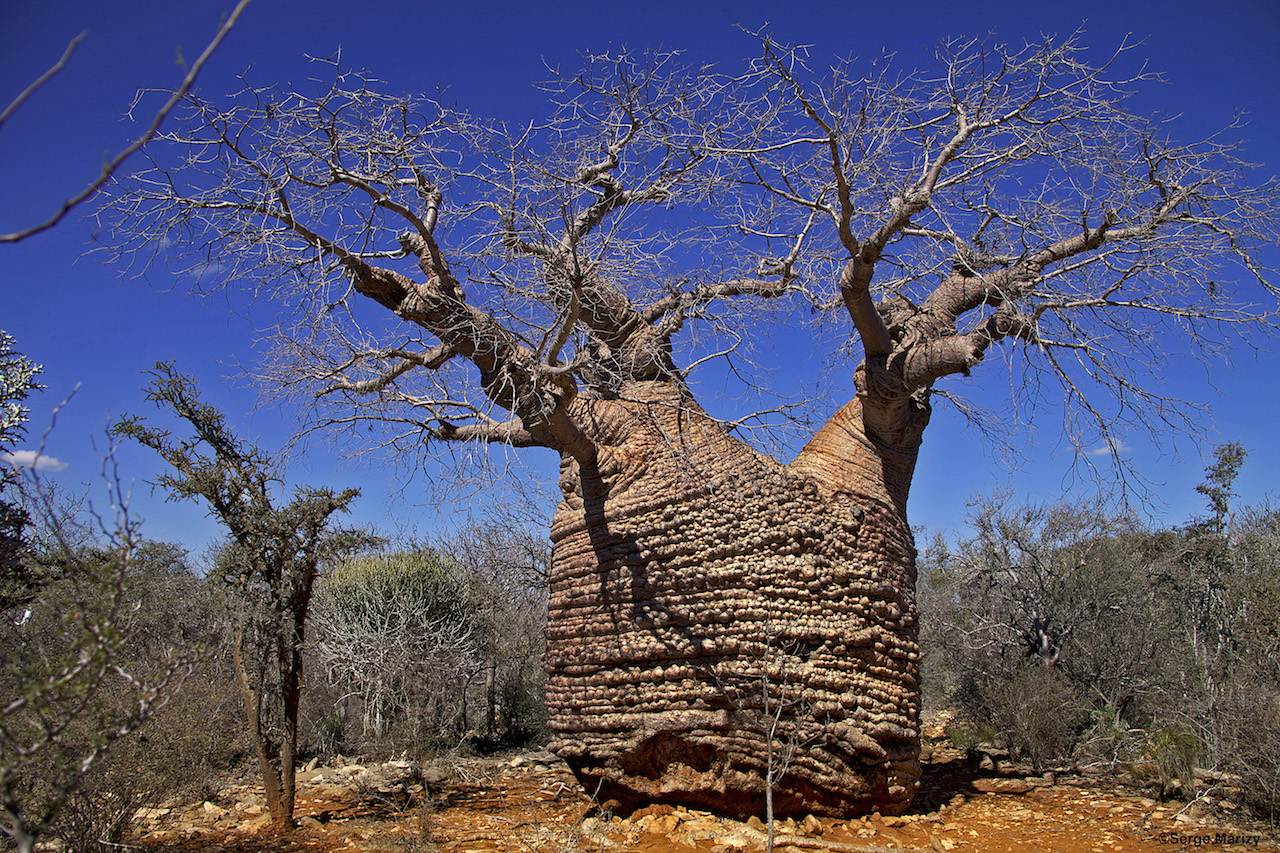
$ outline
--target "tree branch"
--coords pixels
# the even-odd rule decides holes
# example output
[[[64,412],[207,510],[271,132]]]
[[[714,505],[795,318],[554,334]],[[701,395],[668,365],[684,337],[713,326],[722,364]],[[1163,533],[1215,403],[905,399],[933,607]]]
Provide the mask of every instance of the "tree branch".
[[[201,70],[237,21],[250,0],[239,0],[232,12],[190,68],[180,85],[156,113],[146,130],[129,145],[113,157],[104,167],[98,177],[79,193],[67,199],[53,215],[41,223],[19,231],[0,235],[0,243],[14,243],[54,227],[73,209],[90,198],[112,179],[124,162],[153,139],[172,110],[183,100],[194,85]],[[84,37],[83,33],[73,40],[58,63],[20,95],[0,116],[0,124],[37,89],[62,69],[75,46]]]

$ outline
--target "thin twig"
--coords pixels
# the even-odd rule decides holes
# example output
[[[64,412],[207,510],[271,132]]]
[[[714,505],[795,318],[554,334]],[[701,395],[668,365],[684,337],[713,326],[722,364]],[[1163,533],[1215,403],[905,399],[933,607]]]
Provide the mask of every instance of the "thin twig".
[[[108,182],[127,159],[142,148],[153,138],[168,115],[193,87],[201,70],[234,25],[251,0],[240,0],[230,15],[201,54],[192,65],[182,83],[155,115],[147,130],[106,164],[98,177],[78,194],[66,200],[55,214],[40,224],[12,233],[0,235],[0,243],[14,243],[54,227],[73,209],[91,197]],[[62,69],[74,48],[85,33],[73,40],[58,63],[30,86],[0,116],[0,124],[35,91]]]

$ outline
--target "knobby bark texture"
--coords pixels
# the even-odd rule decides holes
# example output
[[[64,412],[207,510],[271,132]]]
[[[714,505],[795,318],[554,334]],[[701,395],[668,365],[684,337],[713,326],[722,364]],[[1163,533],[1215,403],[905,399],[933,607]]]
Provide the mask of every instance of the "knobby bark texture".
[[[862,400],[851,402],[788,466],[760,454],[711,419],[674,384],[653,382],[624,388],[626,403],[580,404],[577,419],[592,424],[609,461],[593,472],[567,457],[560,472],[563,498],[555,517],[546,669],[554,751],[568,762],[588,790],[626,807],[651,798],[697,804],[744,815],[760,814],[766,791],[768,745],[756,720],[777,714],[779,739],[803,745],[774,788],[778,813],[843,815],[864,811],[901,812],[909,806],[920,774],[915,551],[903,509],[919,436],[907,447],[889,447],[870,438],[862,427]],[[768,701],[754,688],[765,666],[774,692]]]

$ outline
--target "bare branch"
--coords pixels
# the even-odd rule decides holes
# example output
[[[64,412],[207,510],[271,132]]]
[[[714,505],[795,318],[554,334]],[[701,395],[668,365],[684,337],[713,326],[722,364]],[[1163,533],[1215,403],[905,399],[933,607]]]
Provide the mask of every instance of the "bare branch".
[[[10,116],[37,91],[51,79],[63,70],[80,42],[89,34],[86,29],[73,38],[68,44],[59,60],[49,69],[25,88],[0,114],[0,129]]]
[[[0,235],[0,243],[14,243],[54,227],[73,209],[90,198],[112,179],[123,163],[153,139],[168,116],[193,87],[201,70],[235,24],[251,0],[240,0],[213,38],[190,67],[182,82],[155,114],[145,131],[129,145],[113,157],[103,168],[98,177],[79,193],[63,202],[59,210],[44,222],[19,231]],[[74,48],[83,37],[83,33],[71,43],[58,63],[20,95],[0,116],[0,124],[37,89],[62,69]]]
[[[883,56],[860,66],[838,63],[824,80],[809,73],[806,52],[762,37],[763,56],[736,77],[680,68],[673,54],[591,56],[585,70],[546,85],[556,105],[548,119],[512,128],[428,100],[378,94],[366,76],[333,68],[332,84],[318,93],[249,85],[223,104],[190,98],[186,123],[163,138],[184,152],[178,160],[160,160],[113,202],[115,219],[136,234],[130,249],[146,263],[188,251],[186,272],[205,287],[205,269],[297,307],[267,380],[294,389],[317,423],[352,427],[351,407],[395,431],[389,442],[511,439],[597,457],[584,409],[633,397],[634,383],[682,384],[692,366],[735,358],[751,345],[723,331],[780,321],[794,304],[825,315],[842,306],[869,367],[864,404],[878,411],[876,424],[917,423],[895,434],[919,436],[929,397],[949,376],[968,374],[999,348],[1020,346],[1029,383],[1037,372],[1071,392],[1099,379],[1092,409],[1076,408],[1084,433],[1127,412],[1135,388],[1147,388],[1152,336],[1187,331],[1206,358],[1220,353],[1228,337],[1274,324],[1274,308],[1258,307],[1246,288],[1278,293],[1258,250],[1276,239],[1276,184],[1250,184],[1236,145],[1221,134],[1189,145],[1168,142],[1169,125],[1127,113],[1128,90],[1154,75],[1110,76],[1109,63],[1088,64],[1078,35],[1016,48],[975,40],[944,43],[934,68],[902,74]],[[404,352],[458,355],[431,365],[392,355],[383,332],[367,326],[357,297],[374,301],[424,338]],[[1155,395],[1146,405],[1180,407]]]

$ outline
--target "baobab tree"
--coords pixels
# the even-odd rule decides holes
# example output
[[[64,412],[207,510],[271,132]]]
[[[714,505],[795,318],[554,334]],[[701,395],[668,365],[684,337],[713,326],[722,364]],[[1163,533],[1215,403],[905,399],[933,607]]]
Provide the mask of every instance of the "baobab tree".
[[[1092,65],[1077,37],[1012,49],[982,40],[944,43],[928,70],[902,73],[889,63],[838,64],[825,76],[808,70],[805,53],[760,37],[761,54],[736,74],[680,66],[674,54],[590,56],[582,72],[551,85],[549,119],[517,128],[424,98],[383,95],[367,77],[337,68],[319,90],[249,84],[223,101],[189,97],[185,122],[147,152],[153,167],[120,184],[107,212],[118,250],[144,265],[182,263],[201,288],[240,286],[285,306],[276,354],[263,373],[274,394],[293,392],[310,421],[408,455],[466,443],[549,449],[559,455],[561,500],[553,521],[546,665],[554,750],[599,794],[625,805],[651,796],[753,812],[766,788],[765,748],[759,732],[736,730],[719,685],[783,648],[805,713],[786,725],[806,747],[773,790],[779,813],[905,809],[920,773],[915,551],[905,511],[919,447],[947,380],[979,368],[996,347],[1016,354],[1030,394],[1052,379],[1064,388],[1069,434],[1082,448],[1134,429],[1194,428],[1193,413],[1161,389],[1149,367],[1167,341],[1210,359],[1241,332],[1270,326],[1277,289],[1256,252],[1276,239],[1276,184],[1256,181],[1224,134],[1190,145],[1170,141],[1168,124],[1129,112],[1126,92],[1150,77],[1113,75],[1127,51]],[[806,311],[847,331],[853,391],[788,463],[752,443],[765,414],[729,417],[693,397],[690,372],[717,360],[742,373],[752,346]]]

